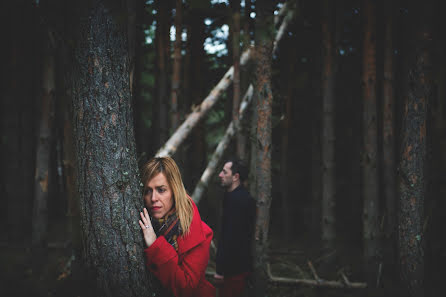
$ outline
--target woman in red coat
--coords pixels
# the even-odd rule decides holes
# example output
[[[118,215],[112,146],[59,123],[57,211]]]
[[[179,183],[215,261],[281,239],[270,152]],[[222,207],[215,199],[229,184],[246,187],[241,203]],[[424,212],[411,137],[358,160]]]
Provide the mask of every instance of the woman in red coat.
[[[144,235],[144,239],[147,246],[145,250],[146,263],[150,271],[159,279],[163,286],[172,292],[174,296],[180,297],[195,296],[206,297],[215,296],[215,289],[205,278],[205,271],[209,258],[209,249],[213,234],[212,230],[201,220],[197,207],[185,191],[180,172],[174,160],[169,157],[161,157],[150,160],[142,169],[142,176],[144,187],[144,200],[146,208],[140,213],[141,219],[139,223]]]

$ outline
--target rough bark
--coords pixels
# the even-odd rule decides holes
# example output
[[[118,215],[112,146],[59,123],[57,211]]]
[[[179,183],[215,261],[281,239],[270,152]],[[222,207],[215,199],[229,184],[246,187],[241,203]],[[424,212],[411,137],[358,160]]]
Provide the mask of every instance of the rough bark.
[[[378,191],[377,152],[377,114],[376,81],[376,6],[375,1],[371,0],[364,0],[364,30],[363,53],[363,72],[362,76],[363,96],[363,103],[362,122],[363,136],[362,143],[363,147],[362,160],[362,186],[363,208],[363,247],[364,261],[367,280],[369,284],[376,282],[376,277],[378,269],[378,251],[379,229],[378,218],[379,214]]]
[[[271,70],[274,35],[273,6],[271,1],[256,1],[256,46],[255,50],[256,64],[256,82],[255,91],[257,99],[257,133],[256,137],[257,141],[257,166],[256,171],[258,192],[257,190],[257,212],[255,238],[254,289],[256,296],[265,296],[266,292],[266,285],[268,277],[266,263],[268,262],[267,255],[267,250],[269,223],[269,214],[271,202],[271,162],[272,140],[272,105],[273,95],[271,87],[271,82],[272,74]]]
[[[55,108],[56,84],[55,45],[49,40],[53,39],[49,30],[45,30],[43,37],[45,41],[44,43],[42,73],[42,80],[41,109],[39,129],[39,135],[37,141],[34,193],[32,225],[32,246],[34,250],[36,259],[42,257],[42,253],[46,247],[47,242],[48,224],[48,201],[50,169],[50,157],[55,138]]]
[[[424,205],[426,193],[426,142],[428,106],[433,96],[432,63],[431,51],[433,42],[430,24],[430,5],[426,4],[427,8],[423,4],[411,7],[416,14],[413,19],[413,40],[409,57],[408,96],[404,104],[404,108],[398,182],[399,196],[398,219],[398,244],[400,277],[403,285],[407,289],[410,296],[424,296],[424,242],[423,225]]]
[[[322,191],[321,212],[322,220],[321,224],[322,232],[322,240],[327,248],[333,248],[336,235],[336,201],[335,196],[336,192],[335,183],[335,143],[336,139],[335,132],[335,75],[334,71],[335,57],[334,32],[331,28],[334,28],[334,8],[332,1],[325,0],[323,3],[322,30],[323,56],[322,83],[322,123],[321,127],[322,177]]]
[[[230,143],[230,142],[237,130],[236,123],[233,121],[231,121],[223,137],[220,141],[211,157],[207,167],[203,173],[192,195],[192,198],[196,204],[198,204],[204,192],[207,187],[209,182],[226,150]],[[240,121],[243,120],[244,114],[250,103],[253,95],[253,88],[251,85],[248,89],[240,106],[239,113],[239,117]]]
[[[120,20],[119,15],[125,3],[118,1],[105,1],[82,2],[79,11],[79,25],[74,52],[75,56],[75,71],[73,75],[73,84],[72,103],[74,136],[76,147],[77,186],[80,197],[83,251],[83,257],[99,290],[97,295],[110,296],[148,296],[154,291],[145,269],[142,255],[143,247],[142,236],[137,221],[142,205],[134,141],[130,86],[130,71],[127,35],[127,23]]]

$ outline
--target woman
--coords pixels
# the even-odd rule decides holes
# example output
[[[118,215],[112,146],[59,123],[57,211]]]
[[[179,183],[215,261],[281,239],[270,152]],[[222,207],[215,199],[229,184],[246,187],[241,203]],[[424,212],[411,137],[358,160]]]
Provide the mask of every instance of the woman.
[[[144,186],[144,201],[146,208],[140,213],[141,219],[139,223],[144,235],[144,239],[147,247],[144,251],[147,267],[161,282],[164,287],[168,289],[177,297],[190,296],[215,296],[215,289],[205,278],[205,271],[209,258],[209,249],[213,234],[212,230],[201,220],[197,207],[187,194],[182,181],[180,171],[172,158],[168,157],[152,158],[142,169],[142,179]]]

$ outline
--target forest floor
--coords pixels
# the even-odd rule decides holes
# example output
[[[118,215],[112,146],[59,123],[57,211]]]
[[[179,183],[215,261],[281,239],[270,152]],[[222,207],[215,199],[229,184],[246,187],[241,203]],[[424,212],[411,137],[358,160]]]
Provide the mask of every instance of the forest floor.
[[[75,262],[72,253],[71,245],[62,227],[55,227],[49,239],[50,245],[45,261],[37,266],[33,260],[29,244],[22,243],[8,244],[0,236],[0,297],[38,296],[89,297],[94,295],[92,288],[93,284],[83,277],[77,277],[71,264]],[[273,237],[271,241],[269,260],[270,258],[272,276],[305,279],[314,279],[314,275],[307,262],[312,263],[320,279],[337,281],[341,279],[341,272],[347,276],[350,282],[363,282],[360,269],[361,265],[361,251],[357,245],[348,245],[348,249],[344,248],[328,251],[322,250],[318,244],[303,240],[287,241],[286,246],[279,240],[275,241]],[[268,289],[267,296],[276,297],[342,297],[393,297],[404,296],[392,287],[392,283],[387,276],[383,273],[381,287],[377,289],[339,289],[270,283]],[[211,260],[208,269],[215,272],[215,263]]]

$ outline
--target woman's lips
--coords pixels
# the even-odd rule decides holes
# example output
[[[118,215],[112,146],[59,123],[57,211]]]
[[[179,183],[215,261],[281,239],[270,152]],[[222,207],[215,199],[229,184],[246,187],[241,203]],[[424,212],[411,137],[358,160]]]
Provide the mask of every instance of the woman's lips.
[[[151,209],[152,211],[156,211],[162,208],[160,207],[152,207]]]

